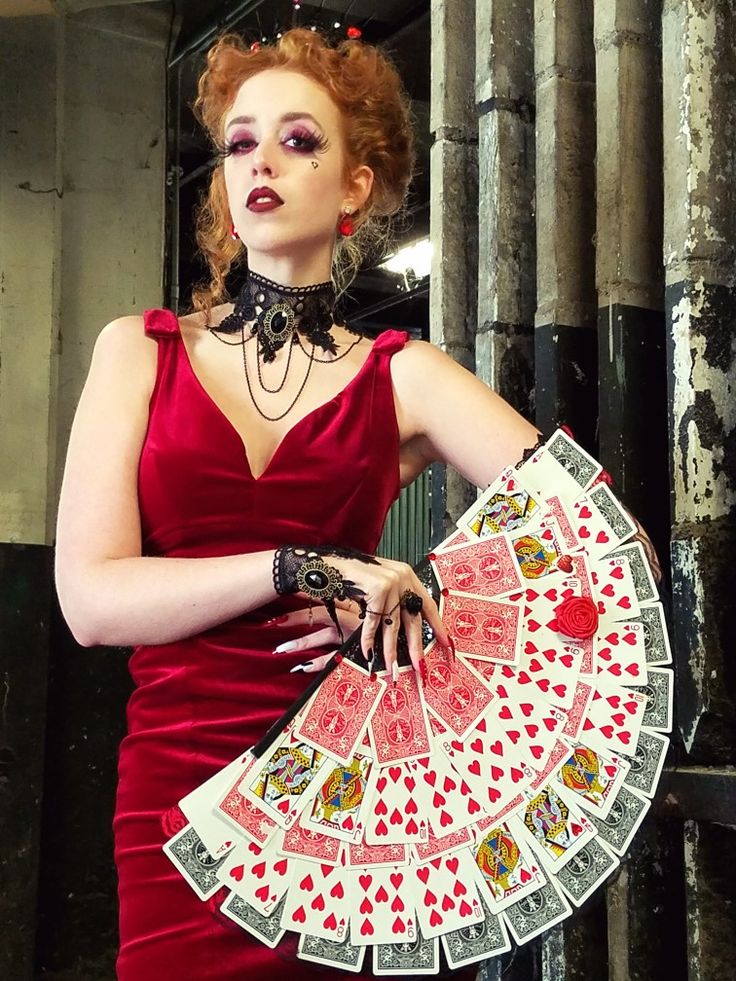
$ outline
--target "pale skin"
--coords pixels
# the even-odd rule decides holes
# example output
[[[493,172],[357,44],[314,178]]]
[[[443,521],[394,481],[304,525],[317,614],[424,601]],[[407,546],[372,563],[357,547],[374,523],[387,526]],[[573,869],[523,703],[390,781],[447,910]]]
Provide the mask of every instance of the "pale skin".
[[[142,556],[137,470],[148,419],[148,406],[156,375],[157,341],[145,336],[142,316],[124,316],[108,324],[100,333],[72,429],[60,502],[57,534],[56,575],[60,603],[73,634],[82,645],[127,646],[161,644],[184,639],[273,601],[272,550],[224,557],[187,559]],[[223,161],[232,220],[247,251],[250,269],[284,285],[302,286],[329,280],[337,226],[345,210],[357,211],[370,199],[374,173],[365,165],[347,167],[341,113],[321,85],[295,72],[272,68],[244,82],[224,120],[223,141],[238,145]],[[436,347],[412,340],[390,360],[400,444],[400,481],[405,487],[432,461],[448,462],[474,484],[484,488],[538,439],[538,430],[491,390]],[[314,365],[302,395],[283,420],[269,423],[257,412],[245,387],[241,348],[223,345],[205,329],[204,317],[194,313],[179,320],[190,362],[205,389],[240,435],[253,478],[261,477],[284,435],[304,416],[337,394],[360,369],[372,343],[364,338],[340,361]],[[346,558],[328,560],[364,590],[371,611],[391,610],[407,588],[423,597],[422,613],[444,645],[450,641],[435,605],[408,565],[381,558],[377,566]],[[388,668],[395,662],[398,627],[404,623],[413,665],[418,668],[422,655],[421,620],[396,610],[390,627],[372,614],[363,622],[362,647],[367,655],[380,628]],[[337,634],[321,606],[309,617],[305,610],[288,616],[294,625],[304,624],[309,631],[291,644],[291,653],[336,643]],[[277,395],[261,395],[259,403],[268,415],[277,415],[294,400],[306,368],[306,357],[296,348],[285,388]],[[285,203],[275,211],[257,214],[245,207],[251,189],[264,186],[274,189]],[[265,373],[266,384],[283,376],[284,347]],[[341,353],[356,338],[336,325],[332,331]],[[356,606],[339,611],[346,632],[358,624]],[[212,328],[233,310],[229,303],[211,310]],[[245,348],[255,377],[255,347]],[[319,669],[328,655],[313,659],[308,668]],[[310,150],[312,137],[321,142]]]

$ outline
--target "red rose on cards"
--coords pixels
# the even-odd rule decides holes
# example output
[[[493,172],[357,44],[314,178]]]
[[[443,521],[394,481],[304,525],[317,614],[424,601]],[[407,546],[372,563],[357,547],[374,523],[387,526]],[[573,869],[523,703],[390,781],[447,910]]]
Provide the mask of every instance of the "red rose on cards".
[[[598,614],[596,604],[588,597],[569,597],[563,601],[555,611],[559,632],[569,637],[577,639],[585,639],[591,637],[595,634],[598,624]]]

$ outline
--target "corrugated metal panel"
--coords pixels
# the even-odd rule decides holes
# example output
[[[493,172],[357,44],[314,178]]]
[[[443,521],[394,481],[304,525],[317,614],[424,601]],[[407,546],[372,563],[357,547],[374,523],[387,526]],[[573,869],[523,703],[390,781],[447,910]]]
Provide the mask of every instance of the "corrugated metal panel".
[[[399,497],[390,509],[382,537],[378,547],[377,555],[414,565],[428,553],[430,542],[430,519],[431,489],[429,470],[425,470],[414,482],[402,490]]]

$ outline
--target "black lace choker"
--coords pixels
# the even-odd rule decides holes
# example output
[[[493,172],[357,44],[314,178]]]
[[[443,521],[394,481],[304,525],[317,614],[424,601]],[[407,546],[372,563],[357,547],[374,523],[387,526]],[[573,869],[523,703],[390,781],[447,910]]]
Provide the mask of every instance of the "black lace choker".
[[[223,344],[242,346],[243,369],[250,398],[261,416],[270,421],[277,421],[285,417],[296,403],[307,384],[313,363],[339,360],[347,355],[363,336],[360,332],[346,324],[339,325],[357,337],[341,354],[336,353],[338,346],[331,332],[336,298],[332,281],[305,287],[285,287],[249,271],[247,280],[236,299],[233,312],[209,331]],[[284,410],[272,415],[264,411],[256,398],[249,372],[246,344],[254,335],[257,339],[256,362],[258,380],[261,391],[271,396],[280,393],[286,384],[294,348],[298,344],[308,359],[306,371],[296,395]],[[273,362],[278,351],[288,344],[283,377],[275,387],[268,387],[262,369],[262,362]],[[239,341],[229,341],[218,334],[231,334],[240,332]],[[317,346],[331,358],[317,358],[314,353]],[[302,342],[302,334],[309,345],[308,351]],[[246,335],[246,324],[252,321],[252,325]]]
[[[258,336],[259,353],[264,362],[272,362],[278,350],[288,342],[299,343],[299,335],[303,335],[309,343],[333,355],[337,355],[337,347],[331,331],[336,300],[334,285],[330,281],[305,287],[289,287],[280,285],[249,270],[247,279],[235,301],[233,312],[222,320],[214,329],[219,333],[233,333],[244,330],[245,323],[253,321],[249,336]]]

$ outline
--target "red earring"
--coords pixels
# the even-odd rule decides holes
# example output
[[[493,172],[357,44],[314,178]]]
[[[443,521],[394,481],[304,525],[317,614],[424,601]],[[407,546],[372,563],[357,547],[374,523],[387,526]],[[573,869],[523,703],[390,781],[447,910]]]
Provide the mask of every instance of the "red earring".
[[[239,240],[239,236],[235,228],[234,223],[231,222],[230,231],[230,235],[231,239],[235,241]]]
[[[342,236],[347,237],[352,236],[355,231],[354,221],[350,212],[345,212],[340,221],[338,228],[339,231]]]

